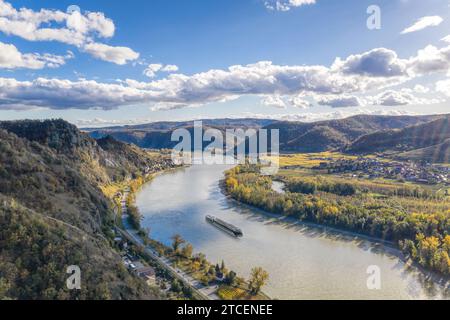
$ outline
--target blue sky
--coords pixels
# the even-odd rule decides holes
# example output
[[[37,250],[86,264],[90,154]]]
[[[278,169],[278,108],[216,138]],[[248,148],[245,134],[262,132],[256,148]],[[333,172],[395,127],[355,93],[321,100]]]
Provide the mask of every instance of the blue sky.
[[[0,43],[4,49],[0,51],[0,119],[61,117],[81,126],[200,118],[253,116],[305,121],[351,115],[357,113],[390,114],[447,113],[450,96],[450,41],[441,40],[450,34],[450,2],[446,0],[370,0],[317,0],[301,6],[301,0],[281,0],[285,10],[274,9],[277,0],[152,0],[106,1],[28,1],[0,0],[4,12],[0,14]],[[381,10],[381,30],[369,30],[366,25],[368,5],[377,4]],[[64,15],[71,4],[80,8],[79,16]],[[420,18],[426,18],[409,32],[402,34],[403,30],[416,24]],[[31,14],[19,16],[20,8],[27,8]],[[31,23],[34,29],[30,31],[18,23]],[[42,23],[36,22],[44,16],[52,18]],[[64,39],[66,30],[75,36]],[[89,12],[101,13],[88,19]],[[38,16],[42,9],[52,10]],[[342,64],[334,63],[337,57],[341,58]],[[417,51],[429,47],[420,55]],[[230,65],[242,67],[230,70]],[[260,61],[272,62],[256,65]]]

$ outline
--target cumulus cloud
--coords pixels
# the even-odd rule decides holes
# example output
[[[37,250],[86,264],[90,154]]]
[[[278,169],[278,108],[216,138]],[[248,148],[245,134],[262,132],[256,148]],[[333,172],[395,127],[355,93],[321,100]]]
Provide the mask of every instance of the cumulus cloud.
[[[442,41],[450,43],[450,35],[447,36],[441,39],[441,41]]]
[[[300,96],[295,96],[290,99],[289,102],[292,106],[302,109],[306,109],[311,107],[313,105],[308,101],[307,101],[303,95],[298,95]]]
[[[146,101],[145,92],[136,89],[115,84],[109,84],[101,83],[91,80],[82,80],[76,81],[53,79],[38,78],[32,81],[19,81],[15,79],[7,78],[0,78],[0,109],[21,109],[41,107],[56,109],[67,109],[71,108],[82,109],[99,108],[107,110],[115,108],[122,105],[128,105],[134,103],[141,103]]]
[[[177,72],[179,70],[178,66],[174,65],[166,65],[162,67],[161,71],[166,72]]]
[[[165,72],[170,73],[178,71],[178,66],[174,65],[151,64],[150,64],[147,67],[144,71],[144,75],[145,75],[150,78],[152,78],[156,77],[157,73],[160,72]]]
[[[242,118],[269,119],[285,121],[313,122],[327,120],[337,119],[341,119],[362,114],[377,115],[388,115],[393,116],[410,115],[414,113],[403,110],[391,109],[380,109],[358,108],[354,108],[350,109],[346,109],[338,110],[330,112],[307,112],[295,114],[271,114],[251,113],[247,112],[234,116],[234,118]]]
[[[9,69],[25,68],[26,69],[42,69],[46,67],[52,68],[56,68],[61,66],[65,64],[66,60],[72,58],[74,55],[70,52],[65,56],[63,56],[48,54],[28,53],[24,54],[19,51],[15,46],[11,44],[7,44],[0,42],[0,68]]]
[[[129,48],[119,47],[114,47],[96,43],[96,38],[112,38],[115,32],[115,26],[113,21],[100,12],[88,12],[82,13],[78,11],[73,11],[68,13],[57,10],[40,9],[40,11],[36,11],[26,8],[15,9],[10,3],[0,0],[0,31],[8,35],[17,36],[29,41],[55,41],[75,46],[103,60],[120,64],[124,61],[137,59],[139,55]],[[110,58],[119,56],[122,58]]]
[[[263,105],[272,107],[281,108],[285,108],[287,107],[285,102],[284,101],[281,96],[277,95],[267,95],[269,96],[264,96],[264,97],[261,102]]]
[[[130,61],[137,60],[140,54],[127,47],[115,47],[104,44],[98,43],[89,43],[84,46],[84,51],[90,54],[94,57],[101,60],[114,63],[119,65],[123,65]]]
[[[417,55],[411,58],[408,63],[408,67],[411,73],[422,75],[427,74],[439,72],[445,72],[449,71],[450,67],[450,46],[439,49],[435,46],[429,45],[423,49],[419,50]]]
[[[450,47],[438,49],[425,48],[416,55],[408,59],[400,59],[395,52],[387,49],[375,49],[368,52],[351,56],[345,59],[338,59],[329,67],[317,65],[290,66],[273,64],[269,61],[263,61],[253,64],[232,66],[224,70],[214,69],[191,75],[187,75],[175,73],[161,79],[144,82],[128,79],[112,84],[83,80],[75,81],[39,78],[33,81],[19,81],[12,79],[0,78],[0,108],[46,107],[51,108],[98,108],[109,109],[132,104],[146,104],[155,109],[171,109],[203,105],[214,102],[222,102],[248,95],[261,96],[265,97],[263,103],[281,107],[281,102],[305,109],[312,104],[307,100],[316,100],[317,104],[327,105],[338,108],[363,105],[372,101],[367,95],[387,90],[391,87],[401,85],[424,74],[430,74],[449,70]],[[411,88],[409,91],[393,92],[385,92],[375,100],[381,105],[427,104],[432,102],[414,97],[414,93]],[[160,72],[165,66],[157,64],[150,68],[152,72]],[[114,57],[119,64],[121,58]]]
[[[397,91],[395,90],[389,90],[382,93],[377,96],[372,98],[374,104],[384,106],[394,106],[415,105],[422,105],[433,104],[441,102],[440,100],[436,99],[430,99],[420,98],[414,95],[414,90],[405,88]]]
[[[405,34],[419,31],[429,27],[432,27],[440,25],[443,21],[443,18],[439,16],[426,16],[417,20],[414,24],[407,28],[402,31],[401,34]]]
[[[381,94],[377,97],[376,104],[386,106],[393,106],[406,105],[411,104],[414,99],[414,98],[411,94],[407,93],[390,90]]]
[[[316,2],[316,0],[266,0],[264,3],[266,8],[270,10],[283,11],[289,11],[291,8],[298,7],[305,5],[309,5],[317,3]]]
[[[407,64],[407,60],[399,59],[395,51],[383,48],[377,48],[365,53],[357,55],[352,55],[344,60],[337,58],[333,65],[334,70],[340,70],[344,73],[349,74],[363,75],[373,77],[385,77],[406,76]]]
[[[315,98],[315,100],[319,105],[328,106],[335,108],[357,107],[364,106],[365,102],[360,98],[356,96],[349,95],[343,94],[344,95],[328,96],[320,96]]]

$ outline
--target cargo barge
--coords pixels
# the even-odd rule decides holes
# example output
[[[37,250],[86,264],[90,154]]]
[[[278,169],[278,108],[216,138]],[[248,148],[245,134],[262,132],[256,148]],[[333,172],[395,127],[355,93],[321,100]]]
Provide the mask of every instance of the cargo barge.
[[[228,223],[213,216],[208,215],[207,217],[206,215],[206,221],[218,228],[232,235],[233,236],[238,238],[243,237],[243,233],[242,230]]]

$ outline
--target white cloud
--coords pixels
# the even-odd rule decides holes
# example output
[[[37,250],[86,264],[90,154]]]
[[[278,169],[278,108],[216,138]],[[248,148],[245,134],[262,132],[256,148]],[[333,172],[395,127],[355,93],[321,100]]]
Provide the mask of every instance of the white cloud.
[[[281,96],[277,95],[267,95],[266,97],[265,95],[261,102],[263,105],[278,108],[285,108],[287,107],[285,102],[284,101]]]
[[[75,125],[79,127],[89,128],[93,128],[111,126],[137,125],[142,124],[146,124],[152,122],[152,120],[147,118],[148,119],[111,119],[96,118],[92,119],[79,119],[75,121]]]
[[[150,78],[156,77],[156,73],[161,70],[163,66],[160,64],[150,64],[144,71],[144,75],[145,75]]]
[[[319,96],[315,97],[315,100],[319,105],[328,106],[335,108],[360,107],[365,105],[365,102],[360,98],[355,96],[344,94],[342,95],[327,95]]]
[[[436,85],[436,91],[437,91],[449,97],[450,97],[450,79],[446,80],[442,80],[437,82]]]
[[[420,98],[414,95],[411,89],[405,88],[397,91],[393,90],[389,90],[382,93],[375,97],[372,97],[373,104],[377,105],[386,106],[394,106],[415,105],[422,105],[435,104],[443,102],[437,99],[430,99]]]
[[[341,119],[349,117],[363,114],[376,115],[389,115],[393,116],[410,115],[415,114],[404,110],[390,109],[380,109],[358,108],[353,108],[351,109],[343,109],[330,112],[324,112],[316,113],[310,112],[294,114],[271,114],[251,113],[247,112],[237,115],[231,118],[240,118],[247,117],[245,118],[268,119],[286,121],[312,122],[336,119]]]
[[[344,60],[337,58],[333,64],[332,68],[336,70],[341,70],[343,73],[361,75],[373,77],[387,77],[406,76],[407,64],[407,60],[399,59],[395,51],[384,48],[377,48],[365,53],[351,56]]]
[[[30,53],[24,54],[19,51],[15,46],[11,44],[7,44],[0,42],[0,68],[9,69],[25,68],[26,69],[42,69],[46,67],[52,68],[56,68],[61,66],[65,64],[66,60],[72,58],[73,54],[70,52],[65,56],[54,55],[50,54],[44,54]]]
[[[376,99],[376,104],[378,105],[389,106],[393,106],[406,105],[411,104],[414,99],[414,98],[411,94],[407,93],[390,90],[379,95]]]
[[[308,5],[315,4],[317,0],[266,0],[264,3],[266,8],[270,10],[283,11],[288,11],[292,8],[295,7],[299,7],[304,5]]]
[[[450,46],[439,49],[434,46],[430,45],[423,49],[418,51],[418,54],[410,59],[409,58],[408,66],[410,73],[421,75],[426,74],[438,72],[445,72],[449,71],[450,67]]]
[[[160,72],[165,72],[170,73],[178,71],[178,66],[174,65],[151,64],[150,64],[147,67],[143,72],[147,77],[152,78],[156,77],[157,73]]]
[[[209,103],[226,101],[249,95],[269,97],[265,99],[265,103],[281,107],[281,100],[285,103],[304,109],[312,104],[308,100],[315,100],[320,104],[336,107],[358,106],[368,104],[376,99],[370,96],[424,75],[448,71],[450,58],[450,46],[440,49],[428,47],[409,59],[400,59],[395,52],[383,48],[337,60],[331,67],[317,65],[287,66],[276,65],[269,61],[263,61],[253,64],[232,66],[224,70],[214,69],[191,75],[171,74],[164,78],[147,82],[141,82],[131,79],[122,80],[116,83],[102,83],[81,79],[75,82],[66,80],[40,78],[33,81],[18,81],[14,79],[0,78],[0,108],[11,109],[28,107],[69,108],[98,108],[109,109],[132,104],[146,104],[155,109],[170,109],[204,105]],[[376,102],[382,105],[427,104],[436,101],[416,98],[412,89],[385,93],[377,97]],[[125,63],[126,57],[113,55],[105,57],[118,63]],[[161,64],[156,64],[149,68],[156,73],[165,67]]]
[[[418,93],[424,94],[429,92],[430,90],[429,88],[422,85],[416,85],[414,86],[414,90],[417,94]]]
[[[405,34],[419,31],[429,27],[432,27],[440,25],[443,21],[443,18],[439,16],[427,16],[419,19],[411,26],[405,29],[401,32],[401,34]]]
[[[289,100],[289,103],[293,106],[302,109],[306,109],[311,107],[312,106],[310,102],[306,100],[304,96],[302,95],[298,95],[300,96],[295,96]]]
[[[102,59],[105,57],[110,62],[116,63],[116,61],[123,62],[123,58],[109,58],[117,56],[137,57],[125,60],[135,60],[139,55],[129,48],[121,47],[114,47],[95,43],[97,38],[110,38],[114,36],[115,30],[115,26],[113,21],[100,12],[88,12],[82,13],[75,11],[68,13],[57,10],[42,9],[39,11],[34,11],[26,8],[16,9],[9,3],[3,0],[0,0],[0,31],[8,35],[17,36],[29,41],[55,41],[75,46],[90,53],[93,53],[95,57]]]
[[[441,41],[442,41],[450,43],[450,35],[447,36],[441,39]]]
[[[169,73],[173,72],[177,72],[179,70],[178,66],[174,65],[164,65],[166,66],[162,67],[161,71],[165,72],[169,72]]]
[[[114,63],[119,65],[123,65],[130,61],[135,60],[139,58],[139,54],[131,49],[126,47],[115,47],[104,44],[98,43],[89,43],[84,46],[84,51],[101,60]]]
[[[76,81],[53,79],[38,78],[32,81],[19,81],[15,79],[7,78],[0,78],[0,109],[21,109],[41,107],[56,109],[84,109],[101,108],[106,110],[116,108],[120,106],[136,103],[142,103],[147,100],[146,93],[136,89],[115,84],[99,83],[95,81],[82,80]]]

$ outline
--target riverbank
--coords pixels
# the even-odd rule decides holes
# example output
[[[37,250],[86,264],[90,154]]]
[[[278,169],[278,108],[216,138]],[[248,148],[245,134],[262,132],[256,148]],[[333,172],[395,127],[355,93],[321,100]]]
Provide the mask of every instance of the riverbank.
[[[250,208],[255,212],[268,219],[272,219],[271,223],[276,223],[283,225],[287,228],[302,226],[321,230],[321,235],[334,238],[338,235],[338,237],[353,241],[358,240],[364,240],[369,241],[378,245],[382,245],[384,250],[395,256],[409,268],[413,267],[438,284],[444,286],[450,294],[450,279],[444,274],[428,269],[421,265],[409,255],[404,254],[398,243],[351,230],[304,220],[299,216],[309,216],[295,210],[285,209],[294,207],[292,201],[299,201],[298,208],[310,209],[303,204],[309,201],[326,203],[324,206],[317,205],[317,211],[323,210],[322,217],[319,216],[322,220],[327,211],[334,216],[339,216],[339,212],[336,207],[333,207],[333,203],[327,203],[325,198],[321,200],[319,196],[311,197],[306,195],[302,196],[295,193],[289,194],[281,194],[273,190],[273,180],[267,177],[256,178],[259,176],[252,171],[250,173],[246,171],[239,173],[243,168],[235,168],[225,173],[225,178],[220,181],[220,190],[228,200],[233,202],[242,207]],[[272,201],[271,207],[277,208],[278,212],[281,207],[283,213],[270,212],[258,206],[259,204],[267,206],[268,201]],[[254,206],[255,199],[263,199]],[[270,180],[271,190],[266,190]],[[245,183],[247,181],[251,184],[247,186]],[[239,197],[246,201],[239,201]],[[313,206],[312,202],[309,206]]]
[[[406,256],[394,242],[384,240],[359,233],[328,226],[305,221],[301,221],[295,218],[268,212],[254,206],[238,201],[226,192],[225,180],[223,178],[220,182],[220,189],[225,197],[236,206],[253,210],[251,211],[256,212],[264,218],[276,220],[279,224],[287,227],[300,226],[319,230],[324,233],[322,235],[326,237],[330,236],[329,233],[339,236],[338,240],[354,242],[368,241],[374,244],[383,246],[384,251],[394,256],[404,263],[406,268],[414,268],[420,271],[426,278],[447,289],[450,299],[450,279],[447,279],[440,275],[424,268],[412,259]],[[331,238],[336,239],[336,237]]]
[[[145,218],[142,223],[143,227],[151,227],[151,237],[171,247],[173,234],[178,233],[196,248],[198,252],[204,252],[209,261],[220,262],[223,258],[227,263],[227,267],[250,279],[249,269],[259,265],[269,272],[270,278],[264,290],[272,297],[279,299],[441,299],[441,287],[429,282],[424,275],[414,268],[410,269],[384,246],[358,238],[354,239],[308,227],[301,225],[283,226],[284,221],[265,217],[251,208],[240,206],[226,198],[219,188],[219,182],[223,177],[223,172],[231,166],[192,166],[183,170],[160,176],[142,189],[136,198],[136,203]],[[244,238],[236,239],[206,223],[204,217],[209,214],[243,229]],[[377,265],[382,271],[382,290],[367,290],[367,267]]]
[[[213,299],[236,300],[270,300],[270,297],[261,291],[255,295],[251,295],[247,288],[249,283],[243,279],[235,276],[238,281],[234,284],[225,282],[226,277],[230,271],[222,270],[224,277],[220,280],[216,280],[215,273],[211,274],[211,269],[215,266],[206,260],[206,265],[203,269],[198,267],[197,263],[202,254],[200,253],[194,256],[185,257],[181,252],[174,252],[173,249],[151,238],[149,231],[139,225],[137,229],[129,218],[130,207],[137,211],[140,217],[139,209],[135,205],[135,196],[144,185],[151,183],[154,178],[160,175],[166,174],[187,168],[184,165],[183,167],[173,168],[155,173],[143,183],[139,184],[135,183],[133,188],[128,185],[123,190],[126,197],[122,202],[122,226],[134,240],[139,242],[146,249],[151,250],[148,254],[153,253],[154,255],[158,254],[160,262],[165,263],[168,269],[174,271],[179,275],[184,276],[184,282],[192,286],[192,288]],[[191,244],[186,243],[185,248]]]

